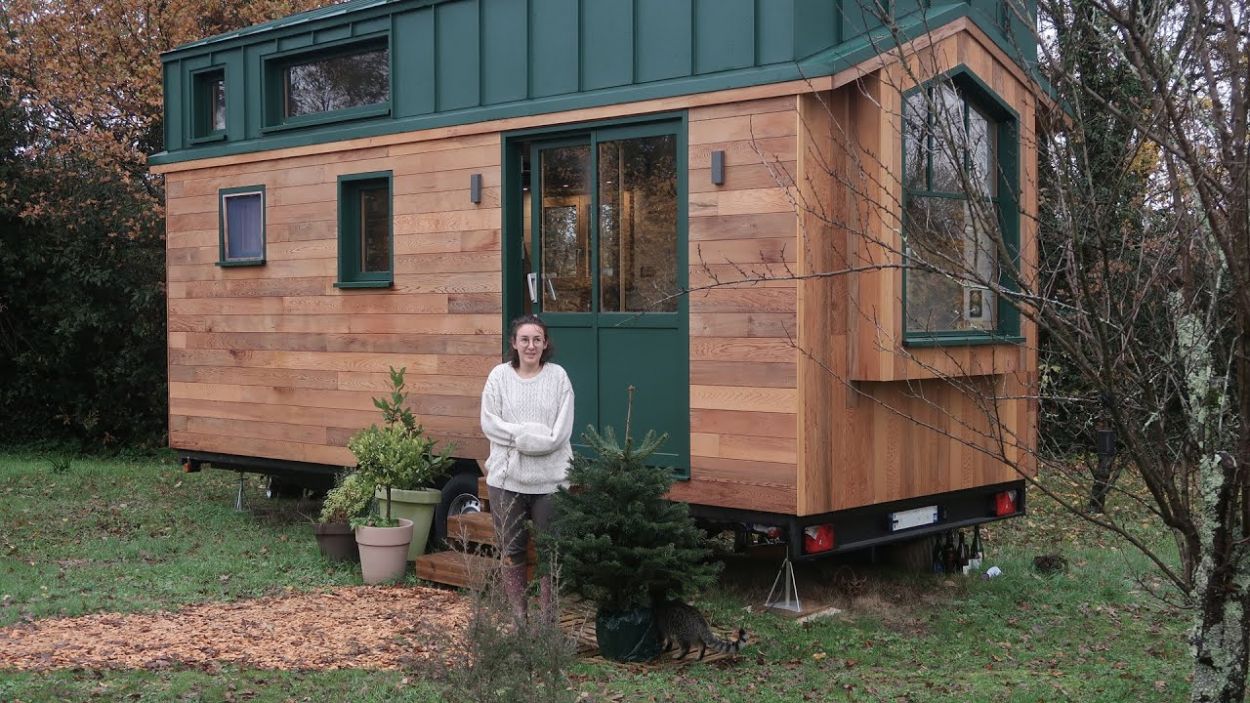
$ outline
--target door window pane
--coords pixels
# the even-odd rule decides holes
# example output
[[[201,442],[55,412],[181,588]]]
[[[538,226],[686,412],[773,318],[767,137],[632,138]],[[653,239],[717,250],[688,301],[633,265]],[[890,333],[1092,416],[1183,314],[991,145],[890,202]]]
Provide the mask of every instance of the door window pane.
[[[677,310],[677,198],[676,141],[672,135],[603,142],[599,145],[598,164],[600,311],[671,312]]]
[[[390,96],[389,53],[384,47],[374,50],[313,60],[287,66],[284,72],[285,94],[285,114],[287,118],[377,104],[387,102]]]
[[[589,145],[543,149],[540,153],[541,193],[541,210],[540,214],[542,291],[543,310],[553,312],[590,312],[591,305],[590,250],[588,213],[589,209]]]
[[[258,259],[263,258],[263,197],[260,192],[222,196],[225,213],[224,221],[225,227],[224,245],[226,261]]]

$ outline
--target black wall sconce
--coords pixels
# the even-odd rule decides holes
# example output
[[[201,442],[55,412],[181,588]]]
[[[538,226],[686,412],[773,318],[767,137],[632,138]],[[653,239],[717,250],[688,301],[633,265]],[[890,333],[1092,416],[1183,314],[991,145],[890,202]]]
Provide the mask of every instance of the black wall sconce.
[[[725,178],[725,152],[722,150],[711,151],[711,182],[715,185],[723,185]]]
[[[480,173],[471,174],[470,181],[470,198],[472,203],[476,204],[480,204],[482,199],[481,193],[482,191],[482,177]]]

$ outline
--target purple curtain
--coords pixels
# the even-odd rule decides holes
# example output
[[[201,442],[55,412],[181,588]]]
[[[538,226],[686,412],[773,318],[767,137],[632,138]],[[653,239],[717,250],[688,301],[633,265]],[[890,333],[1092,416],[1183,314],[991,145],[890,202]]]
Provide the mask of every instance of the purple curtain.
[[[260,259],[263,255],[263,231],[262,194],[256,193],[236,196],[230,196],[225,199],[226,207],[226,260],[251,259]]]

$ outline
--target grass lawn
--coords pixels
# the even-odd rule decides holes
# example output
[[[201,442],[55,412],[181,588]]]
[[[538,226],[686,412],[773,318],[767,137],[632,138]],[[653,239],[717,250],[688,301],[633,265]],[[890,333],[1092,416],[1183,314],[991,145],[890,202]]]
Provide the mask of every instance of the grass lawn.
[[[759,611],[778,564],[733,561],[722,589],[698,601],[715,624],[745,624],[754,641],[736,665],[696,665],[661,673],[636,673],[624,668],[580,662],[571,670],[571,683],[589,700],[694,701],[1185,701],[1187,614],[1164,602],[1175,599],[1144,558],[1070,517],[1035,491],[1029,517],[996,525],[988,532],[987,565],[999,565],[1006,575],[990,580],[911,575],[857,562],[810,567],[802,595],[838,602],[846,613],[802,626]],[[247,512],[233,511],[236,475],[215,470],[185,475],[169,462],[75,459],[69,467],[32,455],[0,453],[0,628],[31,619],[106,611],[175,609],[182,605],[359,584],[356,567],[331,565],[320,558],[305,521],[315,504],[265,500],[258,477],[248,477]],[[0,701],[441,701],[441,684],[423,679],[419,672],[218,670],[166,669],[156,671],[74,670],[39,673],[0,671]],[[1033,555],[1060,551],[1071,564],[1067,572],[1045,579],[1030,570]],[[1143,528],[1148,539],[1166,545],[1166,537]]]

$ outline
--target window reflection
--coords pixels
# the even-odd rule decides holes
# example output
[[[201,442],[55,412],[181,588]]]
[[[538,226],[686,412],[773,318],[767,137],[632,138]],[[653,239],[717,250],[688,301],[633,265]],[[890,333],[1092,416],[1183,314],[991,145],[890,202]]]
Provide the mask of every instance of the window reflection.
[[[360,232],[361,252],[362,272],[385,272],[390,270],[390,231],[389,192],[387,187],[361,189],[359,192],[360,204]]]
[[[287,118],[377,104],[387,102],[390,96],[389,53],[386,48],[319,59],[287,66],[285,70],[285,114]]]
[[[601,142],[598,155],[600,311],[676,312],[677,232],[677,186],[675,138],[671,135]]]

